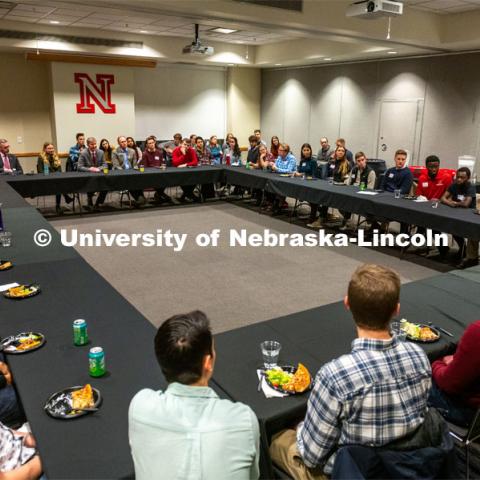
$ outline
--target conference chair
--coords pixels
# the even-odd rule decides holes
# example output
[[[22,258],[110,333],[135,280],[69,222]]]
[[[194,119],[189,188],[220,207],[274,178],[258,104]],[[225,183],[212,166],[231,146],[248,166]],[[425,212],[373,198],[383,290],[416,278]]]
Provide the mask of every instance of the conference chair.
[[[465,454],[466,470],[466,479],[470,479],[470,466],[472,450],[476,450],[477,457],[480,453],[480,407],[477,411],[471,424],[468,428],[463,428],[453,424],[448,423],[450,429],[449,433],[456,443],[463,448]]]

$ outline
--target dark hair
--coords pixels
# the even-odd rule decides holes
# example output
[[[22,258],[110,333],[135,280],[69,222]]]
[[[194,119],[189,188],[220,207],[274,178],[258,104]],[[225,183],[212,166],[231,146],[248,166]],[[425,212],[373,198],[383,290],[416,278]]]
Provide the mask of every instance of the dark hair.
[[[239,156],[241,155],[241,151],[239,146],[237,138],[234,136],[232,137],[235,142],[234,149],[233,147],[233,152],[235,156]]]
[[[355,160],[358,160],[358,158],[362,157],[362,156],[366,158],[366,156],[364,152],[362,151],[358,151],[355,155]]]
[[[85,136],[85,134],[83,133],[77,133],[76,135],[76,139],[78,142],[78,138],[81,136]]]
[[[466,173],[468,179],[472,178],[471,177],[471,172],[469,168],[467,167],[462,167],[457,170],[456,175],[458,175],[458,173],[462,173],[460,172]]]
[[[400,279],[397,273],[387,267],[371,264],[366,264],[359,267],[353,274],[348,287],[348,299],[351,311],[355,322],[358,326],[374,330],[385,330],[395,311],[399,301],[400,289]]]
[[[101,139],[99,147],[101,150],[105,152],[106,151],[110,153],[111,154],[113,150],[112,145],[111,147],[109,140],[105,138],[104,138],[102,139]],[[102,145],[105,141],[107,142],[109,146],[108,149],[104,149]]]
[[[394,157],[396,157],[397,155],[401,155],[408,156],[407,152],[403,149],[399,149],[395,151]]]
[[[209,320],[203,312],[197,310],[184,314],[174,315],[165,321],[158,329],[154,342],[155,353],[162,371],[168,383],[176,382],[187,385],[191,385],[199,380],[202,374],[203,360],[206,355],[213,355],[212,337]]]
[[[440,165],[440,160],[438,156],[434,155],[429,155],[431,156],[427,156],[425,160],[425,165],[428,166],[428,164],[433,163],[439,163]]]
[[[250,135],[248,139],[249,143],[256,142],[257,142],[257,139],[255,135]]]
[[[147,144],[149,140],[154,140],[154,141],[156,145],[156,137],[152,135],[151,135],[147,137],[145,141],[145,145]]]
[[[175,140],[175,138],[179,138],[182,139],[183,137],[181,133],[175,133],[173,137]]]
[[[308,159],[306,158],[308,157],[304,157],[303,150],[306,147],[310,149],[310,152],[311,154],[309,158],[312,159],[313,155],[313,151],[311,145],[308,143],[304,143],[301,147],[300,151],[301,153],[301,161]]]
[[[254,133],[258,133],[256,132],[261,133],[261,130],[260,129],[256,129],[255,128]]]
[[[139,151],[137,147],[136,143],[133,137],[130,136],[126,137],[127,143],[130,139],[134,145],[133,149],[135,153],[135,157],[138,162],[139,158]]]

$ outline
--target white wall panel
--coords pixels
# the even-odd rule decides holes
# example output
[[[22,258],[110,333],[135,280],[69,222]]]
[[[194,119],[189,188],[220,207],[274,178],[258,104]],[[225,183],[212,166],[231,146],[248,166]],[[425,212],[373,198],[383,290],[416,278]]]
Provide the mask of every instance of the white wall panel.
[[[224,138],[226,125],[226,73],[224,69],[207,69],[191,67],[161,65],[154,70],[146,69],[136,69],[134,79],[135,106],[136,122],[136,139],[143,139],[150,134],[154,134],[161,139],[170,139],[177,131],[186,137],[193,133],[206,137],[215,134],[220,138]]]

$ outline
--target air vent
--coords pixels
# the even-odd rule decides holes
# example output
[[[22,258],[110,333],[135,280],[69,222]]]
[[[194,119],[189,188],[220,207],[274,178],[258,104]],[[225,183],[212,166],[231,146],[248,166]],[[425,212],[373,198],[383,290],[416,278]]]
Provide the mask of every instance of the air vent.
[[[6,30],[0,30],[0,38],[18,39],[25,40],[50,41],[67,42],[67,43],[116,47],[139,48],[143,48],[143,42],[126,41],[104,38],[96,38],[72,36],[66,35],[49,34]]]
[[[299,12],[303,11],[303,0],[235,0],[244,3],[248,3],[261,6],[268,7],[280,8],[289,10],[294,11],[299,11]]]

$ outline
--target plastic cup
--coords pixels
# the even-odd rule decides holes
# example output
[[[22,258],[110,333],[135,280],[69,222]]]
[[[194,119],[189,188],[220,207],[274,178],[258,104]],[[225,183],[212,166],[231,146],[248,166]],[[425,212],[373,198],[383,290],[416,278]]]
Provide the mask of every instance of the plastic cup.
[[[394,195],[395,199],[399,199],[401,196],[401,190],[399,189],[395,189],[394,191]]]
[[[271,369],[277,366],[279,355],[281,348],[281,344],[276,341],[265,341],[260,344],[264,365],[265,369]]]
[[[3,247],[10,247],[12,243],[12,234],[11,232],[3,231],[4,232],[0,232],[0,245]]]
[[[143,165],[142,164],[139,168],[139,170],[142,174],[145,170],[145,169]]]
[[[104,174],[108,174],[109,172],[108,166],[104,166],[103,168],[103,172]]]
[[[437,207],[438,209],[439,199],[433,198],[432,198],[431,200],[431,204],[432,208],[436,209]]]

